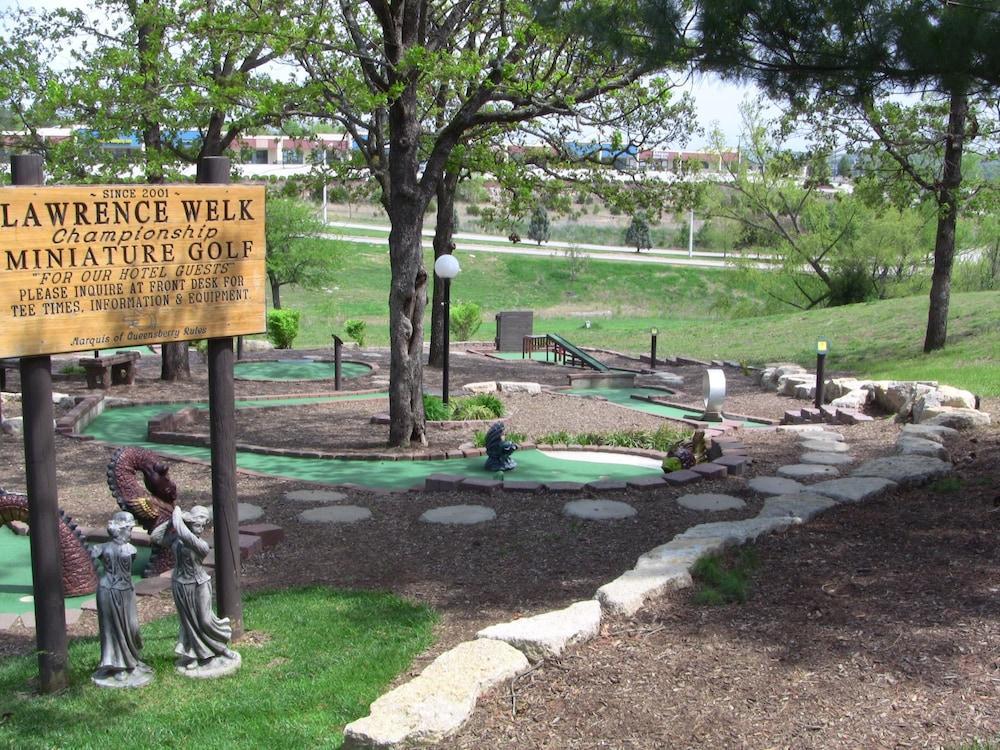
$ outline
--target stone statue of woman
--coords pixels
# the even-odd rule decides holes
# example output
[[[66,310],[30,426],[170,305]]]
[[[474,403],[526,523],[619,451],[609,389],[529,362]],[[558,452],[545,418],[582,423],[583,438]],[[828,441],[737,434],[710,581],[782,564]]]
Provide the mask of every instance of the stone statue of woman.
[[[172,591],[180,623],[178,643],[175,648],[177,671],[187,676],[204,678],[221,676],[236,671],[241,663],[240,655],[228,647],[232,634],[229,618],[217,618],[212,607],[211,579],[202,562],[209,551],[209,545],[199,537],[210,520],[210,511],[203,506],[194,506],[187,514],[179,507],[174,508],[170,524],[163,524],[153,531],[152,537],[155,542],[170,547],[176,561],[172,578]]]
[[[113,515],[107,528],[111,541],[91,547],[91,557],[101,562],[103,569],[98,585],[97,602],[101,655],[100,665],[92,675],[92,682],[103,687],[139,687],[150,683],[154,678],[153,670],[139,659],[142,644],[134,589],[131,576],[136,549],[130,542],[131,532],[135,522],[132,513],[120,511]]]

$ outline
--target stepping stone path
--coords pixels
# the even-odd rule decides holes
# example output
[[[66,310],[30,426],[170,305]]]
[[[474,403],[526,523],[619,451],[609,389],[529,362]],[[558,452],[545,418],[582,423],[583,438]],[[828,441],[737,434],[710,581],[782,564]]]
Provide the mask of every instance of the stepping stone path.
[[[919,485],[950,474],[953,468],[950,463],[932,457],[908,455],[899,455],[875,459],[864,463],[851,473],[856,477],[881,478],[905,486]]]
[[[839,476],[840,472],[832,466],[805,463],[799,464],[786,465],[778,468],[777,473],[780,477],[795,479],[829,478]]]
[[[801,447],[804,451],[811,452],[836,453],[846,453],[850,450],[847,445],[839,441],[814,438],[802,441]]]
[[[804,485],[792,479],[776,477],[755,477],[748,482],[749,489],[761,495],[773,495],[794,494],[806,489]]]
[[[264,515],[263,509],[259,506],[248,503],[237,503],[238,522],[241,524],[257,520]]]
[[[746,508],[746,503],[741,499],[733,496],[722,494],[702,493],[704,494],[687,494],[678,498],[677,503],[683,507],[693,510],[713,512]]]
[[[372,514],[369,509],[357,506],[343,505],[341,506],[328,506],[307,510],[299,513],[298,520],[305,523],[352,523],[372,519]]]
[[[951,464],[932,455],[907,455],[914,445],[931,451],[926,442],[943,451],[942,443],[955,432],[948,428],[906,424],[896,445],[898,455],[869,461],[856,468],[851,475],[804,485],[787,476],[811,479],[840,473],[833,467],[853,463],[843,436],[819,426],[803,425],[777,428],[801,434],[802,462],[779,468],[780,477],[755,477],[748,482],[749,490],[768,496],[758,516],[741,520],[698,524],[639,557],[634,568],[599,588],[592,602],[579,602],[567,608],[485,628],[477,634],[478,641],[464,643],[439,657],[417,677],[372,703],[371,715],[346,726],[345,737],[347,746],[399,747],[434,743],[456,729],[469,717],[478,697],[496,685],[530,669],[529,663],[559,656],[567,646],[596,637],[603,616],[635,614],[647,600],[671,590],[692,585],[690,569],[699,558],[805,521],[841,503],[865,500],[898,486],[923,483],[952,472]],[[583,500],[565,504],[565,515],[598,519],[635,516],[636,510],[625,503],[603,500]],[[493,510],[479,506],[455,506],[427,511],[421,520],[437,515],[444,522],[473,523],[494,518]],[[682,507],[705,511],[733,509],[746,506],[740,498],[714,494],[689,494],[677,499]]]
[[[295,490],[284,493],[284,499],[295,502],[321,503],[322,502],[342,502],[347,499],[346,493],[325,489],[302,489],[300,490]]]
[[[563,512],[566,516],[588,520],[613,520],[635,516],[637,512],[635,508],[624,502],[600,499],[573,501],[566,503],[563,508]]]
[[[479,505],[455,505],[436,508],[427,511],[420,516],[419,520],[428,523],[463,525],[469,525],[491,521],[496,518],[496,512],[491,508]]]
[[[848,455],[841,453],[811,452],[802,453],[800,460],[802,464],[815,464],[833,466],[840,466],[853,463],[854,459]]]

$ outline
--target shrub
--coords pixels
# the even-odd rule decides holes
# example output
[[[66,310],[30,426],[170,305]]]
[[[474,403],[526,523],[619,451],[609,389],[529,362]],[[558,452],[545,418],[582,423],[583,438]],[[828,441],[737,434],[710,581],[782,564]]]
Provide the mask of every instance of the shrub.
[[[86,370],[82,366],[74,364],[64,365],[60,370],[61,374],[69,376],[77,376],[86,374]]]
[[[444,403],[441,398],[433,395],[423,394],[423,403],[426,420],[434,422],[441,421],[446,421],[451,419],[453,409],[452,405]]]
[[[464,400],[455,403],[451,418],[455,420],[488,420],[494,418],[492,411],[487,406],[479,404],[474,404]]]
[[[835,271],[831,276],[828,304],[831,307],[865,302],[877,298],[877,290],[866,268],[859,263],[847,265]]]
[[[462,402],[484,407],[489,410],[490,416],[498,418],[504,416],[505,412],[505,407],[502,400],[494,394],[490,393],[480,393],[462,400]]]
[[[363,348],[365,343],[365,337],[366,325],[365,321],[357,319],[348,319],[344,325],[345,331],[350,338],[357,343],[359,347]]]
[[[526,436],[524,433],[516,432],[505,433],[505,439],[519,445],[526,441]],[[474,446],[480,448],[485,447],[486,431],[479,430],[474,432],[473,442]]]
[[[267,336],[276,349],[289,349],[299,332],[300,312],[296,310],[283,309],[268,310],[267,319]]]
[[[450,324],[456,340],[467,341],[478,331],[482,323],[482,307],[474,302],[463,302],[451,306],[450,313]]]
[[[717,555],[710,555],[699,558],[691,568],[691,575],[701,586],[694,596],[697,603],[714,605],[737,602],[741,603],[746,602],[751,573],[759,566],[756,552],[752,547],[741,550],[731,567],[725,564],[722,557]]]

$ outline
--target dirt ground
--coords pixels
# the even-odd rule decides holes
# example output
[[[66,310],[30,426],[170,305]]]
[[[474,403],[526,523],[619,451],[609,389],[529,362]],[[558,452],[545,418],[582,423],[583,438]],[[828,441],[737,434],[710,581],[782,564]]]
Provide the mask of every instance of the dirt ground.
[[[960,481],[892,493],[875,502],[839,507],[802,526],[757,543],[759,562],[747,604],[718,607],[697,606],[687,591],[651,603],[633,619],[607,621],[600,636],[483,698],[470,723],[445,747],[779,748],[956,747],[972,737],[995,738],[1000,731],[1000,494],[1000,431],[996,427],[964,434],[950,446]],[[614,493],[639,511],[634,519],[596,524],[568,520],[560,510],[570,496],[555,494],[394,493],[349,489],[341,503],[369,507],[374,521],[344,527],[298,523],[297,513],[311,506],[284,500],[283,492],[315,484],[240,474],[239,500],[262,506],[265,520],[286,528],[286,543],[245,563],[242,582],[246,590],[310,584],[387,589],[426,603],[442,613],[434,644],[399,681],[419,672],[431,659],[488,625],[557,608],[593,595],[597,588],[634,565],[636,557],[710,515],[684,510],[673,501],[679,491]],[[319,410],[268,411],[267,422],[241,421],[239,440],[324,448],[347,440],[378,447],[385,429],[367,422],[377,402]],[[61,505],[80,522],[102,526],[115,508],[103,476],[111,448],[61,437],[56,440]],[[509,404],[521,431],[656,425],[654,418],[602,402],[547,394],[512,398]],[[742,431],[754,462],[748,475],[698,485],[698,492],[726,492],[747,498],[747,509],[711,515],[711,521],[755,515],[761,503],[746,491],[746,479],[795,460],[799,450],[793,436]],[[451,360],[451,386],[486,379],[524,380],[564,386],[567,369],[457,355]],[[136,385],[115,388],[112,395],[141,401],[203,399],[208,390],[203,365],[195,361],[192,383],[162,384],[155,357],[144,355]],[[727,373],[730,411],[772,417],[802,403],[760,392],[736,373]],[[498,520],[471,528],[420,524],[417,517],[429,508],[473,501],[495,508]],[[842,429],[859,459],[889,452],[898,428],[890,419]],[[184,506],[211,503],[210,478],[203,465],[174,461],[170,466]],[[0,436],[0,486],[16,491],[25,486],[21,440]],[[285,384],[238,381],[237,396],[328,391],[331,382]],[[686,380],[677,402],[699,403],[702,367],[669,367]],[[0,653],[28,653],[33,647],[32,631],[0,632]],[[169,594],[141,600],[142,618],[157,616],[171,609]],[[388,367],[350,383],[351,389],[384,388]],[[55,389],[69,393],[87,392],[78,378],[56,375]],[[96,633],[96,617],[87,613],[70,634]],[[351,356],[387,364],[384,351]],[[427,387],[439,387],[440,371],[426,370]],[[985,403],[997,423],[1000,402]],[[19,406],[5,403],[5,416]]]

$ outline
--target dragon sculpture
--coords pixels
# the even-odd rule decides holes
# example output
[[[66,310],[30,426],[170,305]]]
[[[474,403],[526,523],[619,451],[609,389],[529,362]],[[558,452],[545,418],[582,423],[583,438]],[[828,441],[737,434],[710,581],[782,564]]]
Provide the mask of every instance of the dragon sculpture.
[[[59,546],[60,550],[64,596],[79,596],[93,593],[97,590],[98,577],[83,537],[69,516],[59,510]],[[0,487],[0,525],[8,525],[15,521],[27,523],[29,518],[27,495],[7,492]]]
[[[168,466],[153,453],[145,449],[133,447],[121,447],[116,450],[107,468],[107,479],[110,490],[120,508],[133,514],[138,524],[149,533],[159,525],[170,521],[177,495],[176,484],[168,477]],[[173,567],[173,557],[168,548],[154,547],[153,553],[143,575],[147,577],[157,575]],[[138,473],[142,474],[142,484],[137,479]]]

